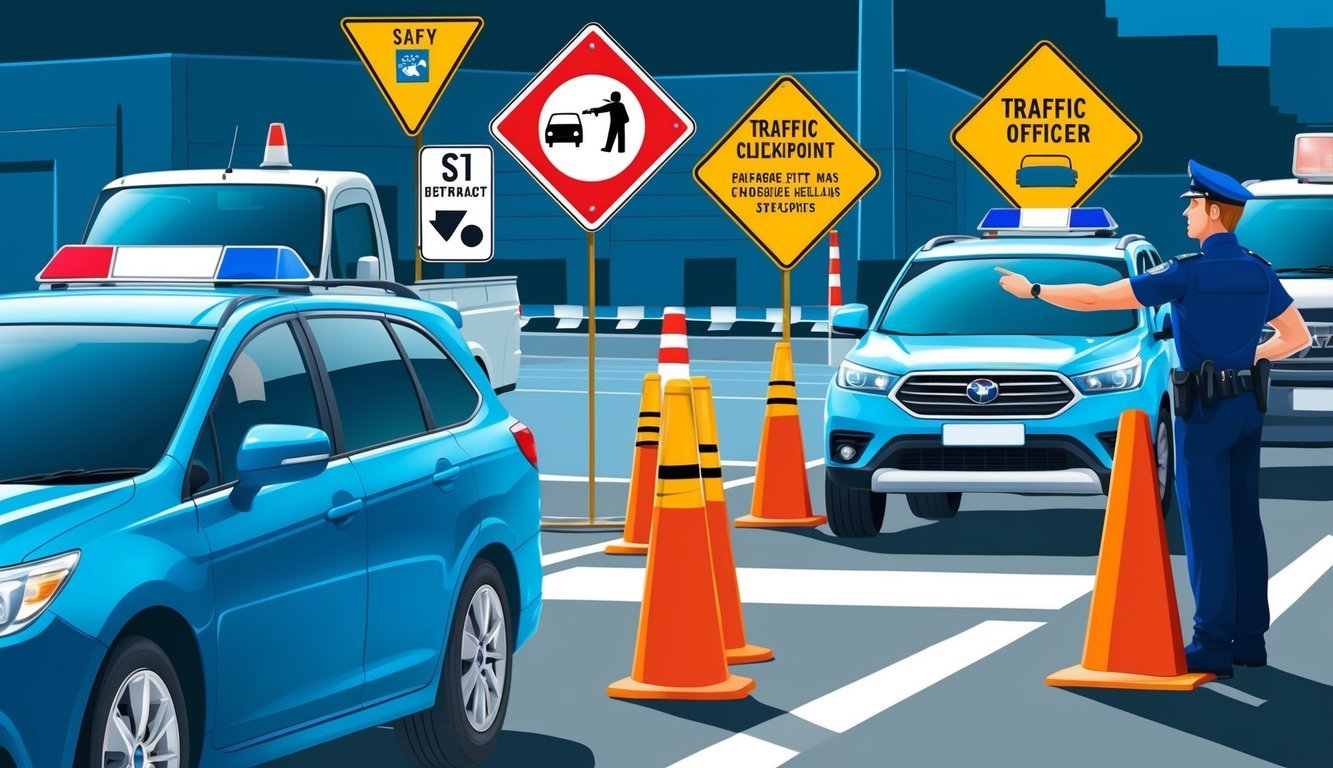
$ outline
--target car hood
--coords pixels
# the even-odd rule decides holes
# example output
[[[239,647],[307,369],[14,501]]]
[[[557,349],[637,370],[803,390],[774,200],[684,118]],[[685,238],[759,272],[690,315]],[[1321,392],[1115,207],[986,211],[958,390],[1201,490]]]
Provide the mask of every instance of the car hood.
[[[133,497],[135,485],[131,479],[92,485],[0,485],[0,566],[16,564],[39,547],[62,533],[126,503]]]
[[[912,371],[933,370],[973,370],[982,369],[1059,371],[1068,374],[1083,373],[1130,359],[1139,353],[1143,334],[1137,331],[1113,337],[1019,336],[906,336],[869,333],[846,358],[850,361],[874,369],[900,374]]]

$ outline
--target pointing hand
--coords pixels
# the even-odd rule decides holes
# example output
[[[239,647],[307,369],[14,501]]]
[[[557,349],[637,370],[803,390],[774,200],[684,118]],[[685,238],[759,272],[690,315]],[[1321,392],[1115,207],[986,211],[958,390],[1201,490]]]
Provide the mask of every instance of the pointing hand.
[[[1031,294],[1032,284],[1026,277],[1000,267],[994,269],[1002,275],[999,282],[1000,287],[1014,296],[1025,299],[1033,298]]]

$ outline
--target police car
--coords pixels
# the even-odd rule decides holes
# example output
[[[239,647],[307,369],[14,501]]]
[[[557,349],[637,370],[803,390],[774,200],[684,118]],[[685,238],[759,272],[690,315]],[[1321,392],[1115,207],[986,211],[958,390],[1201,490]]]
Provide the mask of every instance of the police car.
[[[394,719],[406,751],[423,766],[468,765],[485,758],[500,734],[508,701],[513,653],[534,634],[542,608],[537,457],[533,434],[502,407],[460,336],[458,311],[414,298],[402,285],[315,280],[294,250],[275,246],[161,248],[78,245],[61,248],[38,277],[46,290],[0,296],[0,670],[0,766],[251,766]],[[192,284],[178,276],[187,261],[190,274],[209,275]],[[153,270],[164,263],[177,276],[162,282]]]
[[[847,304],[832,317],[833,331],[861,337],[841,365],[826,397],[826,507],[831,529],[838,536],[873,536],[882,525],[887,493],[902,493],[915,516],[931,519],[954,517],[966,492],[1099,495],[1107,489],[1119,415],[1127,409],[1143,409],[1152,421],[1164,508],[1168,507],[1172,485],[1172,427],[1167,390],[1172,357],[1169,311],[1149,309],[1077,313],[1042,302],[1018,300],[996,287],[996,267],[1027,275],[1033,282],[1106,284],[1165,264],[1156,249],[1142,235],[1115,236],[1116,222],[1104,209],[992,209],[980,225],[983,236],[947,235],[931,239],[908,259],[876,312],[861,304]]]

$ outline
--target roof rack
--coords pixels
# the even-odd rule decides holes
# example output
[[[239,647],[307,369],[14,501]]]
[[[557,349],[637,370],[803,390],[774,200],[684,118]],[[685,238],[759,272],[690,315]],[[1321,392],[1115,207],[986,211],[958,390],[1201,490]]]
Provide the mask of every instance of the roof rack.
[[[240,287],[275,288],[285,292],[305,289],[304,293],[312,293],[309,288],[335,288],[346,287],[379,289],[403,298],[420,299],[419,295],[409,287],[395,282],[375,280],[337,279],[290,280],[289,281],[273,280],[251,281],[243,280],[220,280],[213,283],[219,287]]]
[[[920,250],[924,252],[929,251],[937,246],[955,242],[974,240],[978,239],[976,236],[955,234],[943,235],[932,238],[923,245]]]
[[[1147,238],[1139,234],[1127,234],[1120,239],[1115,246],[1117,250],[1125,250],[1131,243],[1142,241],[1146,242]]]

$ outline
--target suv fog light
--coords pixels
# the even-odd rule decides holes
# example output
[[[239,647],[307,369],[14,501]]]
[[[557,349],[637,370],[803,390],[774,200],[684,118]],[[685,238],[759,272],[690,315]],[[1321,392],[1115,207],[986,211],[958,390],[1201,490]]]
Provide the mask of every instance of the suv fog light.
[[[843,444],[838,450],[839,457],[842,461],[847,462],[854,460],[857,454],[857,450],[854,446],[847,444]]]

